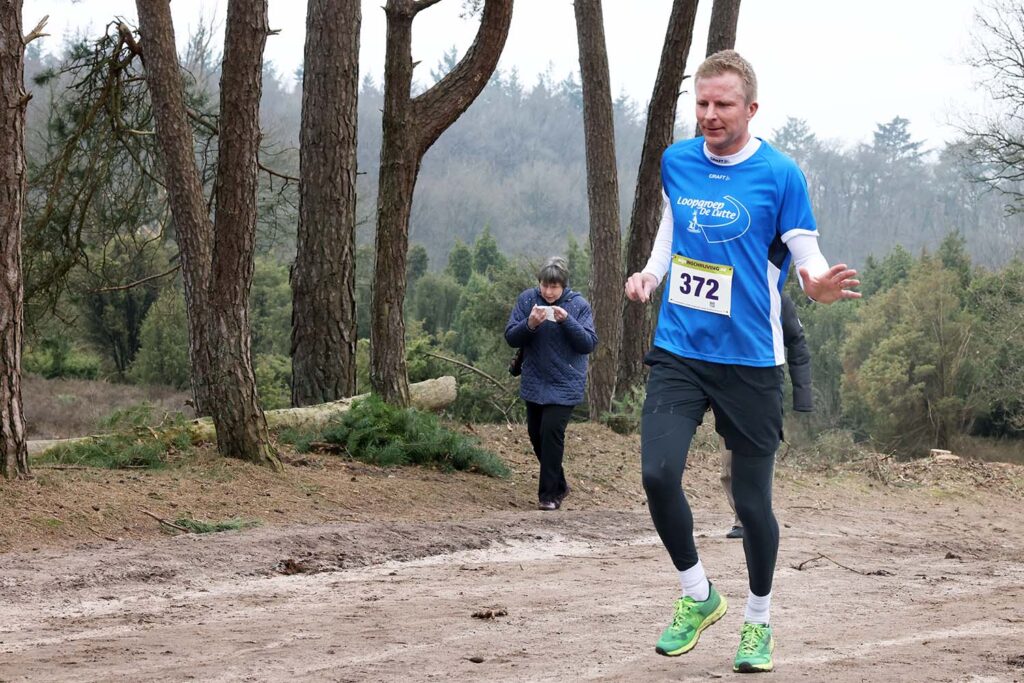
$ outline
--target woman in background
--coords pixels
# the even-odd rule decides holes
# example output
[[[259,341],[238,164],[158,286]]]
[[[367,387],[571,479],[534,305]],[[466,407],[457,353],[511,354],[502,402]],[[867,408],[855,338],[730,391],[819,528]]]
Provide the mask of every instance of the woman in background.
[[[551,257],[537,273],[538,286],[523,291],[518,297],[505,330],[505,338],[509,346],[523,350],[520,395],[525,400],[529,438],[540,465],[538,481],[538,507],[542,510],[557,510],[570,490],[562,467],[565,430],[574,407],[583,401],[589,355],[597,344],[590,304],[582,296],[568,288],[569,275],[566,261],[560,257]]]

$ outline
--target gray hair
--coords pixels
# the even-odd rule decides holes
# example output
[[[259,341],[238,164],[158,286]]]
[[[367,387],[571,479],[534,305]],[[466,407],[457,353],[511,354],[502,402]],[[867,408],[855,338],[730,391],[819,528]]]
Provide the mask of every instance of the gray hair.
[[[569,275],[568,265],[565,259],[559,256],[555,256],[548,259],[545,263],[539,270],[537,274],[537,279],[539,283],[558,284],[567,287]]]

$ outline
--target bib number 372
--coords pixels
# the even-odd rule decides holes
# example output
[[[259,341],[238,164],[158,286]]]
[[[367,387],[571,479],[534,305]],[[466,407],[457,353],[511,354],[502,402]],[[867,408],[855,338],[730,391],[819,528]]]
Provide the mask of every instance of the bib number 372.
[[[669,301],[674,304],[727,316],[731,315],[731,286],[734,267],[704,262],[678,255],[673,255],[670,280]]]

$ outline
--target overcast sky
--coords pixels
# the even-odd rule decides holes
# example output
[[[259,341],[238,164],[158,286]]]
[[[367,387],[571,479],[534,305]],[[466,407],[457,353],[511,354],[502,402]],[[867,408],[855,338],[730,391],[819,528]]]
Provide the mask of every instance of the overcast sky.
[[[977,0],[858,0],[854,2],[830,2],[826,0],[743,0],[736,48],[753,63],[758,75],[760,109],[751,126],[756,135],[768,136],[790,116],[804,118],[818,136],[852,142],[870,141],[875,125],[899,115],[909,119],[913,136],[935,147],[956,137],[950,122],[985,104],[975,85],[976,75],[965,64]],[[613,92],[626,94],[645,107],[654,83],[671,0],[604,0],[604,14]],[[556,81],[579,69],[571,0],[516,0],[511,30],[499,69],[518,69],[521,81],[531,85],[547,69]],[[64,36],[78,28],[99,31],[115,14],[135,23],[135,4],[130,0],[25,0],[24,16],[26,33],[43,14],[50,14],[49,30],[53,35],[42,43],[43,49],[57,51]],[[461,55],[471,43],[478,23],[460,18],[461,0],[446,0],[420,14],[414,24],[414,58],[422,63],[416,74],[425,80],[446,49],[456,47]],[[304,0],[269,0],[271,27],[282,31],[268,39],[266,57],[290,76],[302,61],[305,8]],[[361,68],[379,80],[383,72],[385,27],[383,0],[363,1]],[[200,17],[214,18],[222,29],[227,0],[175,0],[171,4],[180,43]],[[691,73],[703,57],[712,0],[702,0],[687,72]],[[693,96],[682,97],[679,110],[692,121]]]

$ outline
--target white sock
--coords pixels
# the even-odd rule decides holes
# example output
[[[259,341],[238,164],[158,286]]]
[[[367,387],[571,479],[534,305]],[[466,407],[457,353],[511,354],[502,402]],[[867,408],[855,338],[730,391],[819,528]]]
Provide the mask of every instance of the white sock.
[[[770,623],[770,611],[771,593],[765,596],[758,596],[749,591],[747,604],[745,612],[745,621],[751,623],[762,624],[766,625]]]
[[[707,600],[709,596],[710,586],[702,564],[699,560],[694,566],[686,570],[679,571],[679,575],[682,588],[683,595],[688,596],[696,601],[701,602]]]

